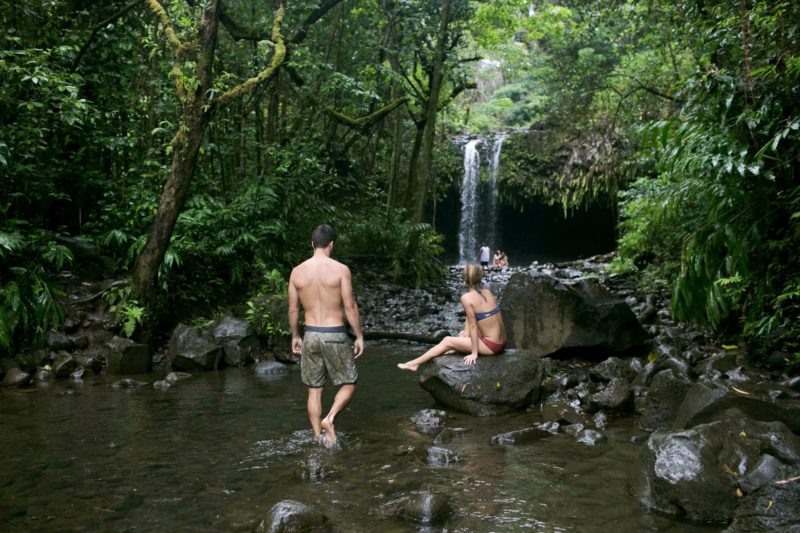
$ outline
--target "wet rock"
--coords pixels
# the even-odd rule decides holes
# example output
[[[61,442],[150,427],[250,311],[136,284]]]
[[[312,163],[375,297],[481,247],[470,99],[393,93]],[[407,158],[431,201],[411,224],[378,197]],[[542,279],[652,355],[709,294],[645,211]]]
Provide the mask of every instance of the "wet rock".
[[[608,421],[608,417],[606,413],[601,411],[592,416],[592,420],[594,424],[597,429],[604,429],[607,425]]]
[[[36,381],[46,382],[52,379],[53,377],[52,371],[45,368],[38,368],[35,374]]]
[[[172,366],[177,369],[190,371],[205,370],[217,370],[220,366],[223,356],[223,351],[216,340],[210,332],[191,327],[180,323],[173,332],[170,340],[168,353]]]
[[[69,351],[75,348],[71,339],[64,334],[59,332],[51,331],[47,334],[46,343],[49,349],[53,351]]]
[[[425,433],[434,432],[445,425],[447,418],[447,414],[444,410],[429,409],[425,409],[418,412],[410,418],[411,422],[414,423],[419,430]]]
[[[558,434],[561,424],[557,421],[549,421],[547,422],[543,422],[535,424],[535,427],[544,431],[548,432],[552,434]]]
[[[649,362],[644,365],[632,383],[635,386],[649,386],[653,378],[658,370],[654,362]]]
[[[593,413],[601,410],[622,413],[632,412],[634,408],[634,396],[632,387],[624,380],[619,378],[613,378],[603,390],[590,396],[586,408],[588,412]]]
[[[744,357],[739,350],[731,350],[729,351],[723,351],[715,355],[703,363],[699,373],[707,375],[724,374],[731,370],[741,365],[740,360]]]
[[[584,429],[583,431],[579,432],[576,438],[576,442],[589,446],[595,446],[603,441],[607,440],[605,434],[599,431],[591,429]]]
[[[327,516],[304,503],[292,500],[284,500],[274,505],[271,509],[267,518],[261,521],[254,530],[258,533],[295,533],[315,531],[331,531],[331,526]]]
[[[787,380],[786,379],[785,385],[789,388],[795,391],[800,391],[800,376],[796,376]]]
[[[165,379],[166,380],[159,380],[154,382],[153,384],[153,388],[162,390],[166,390],[170,388],[171,384]]]
[[[6,373],[1,384],[6,387],[21,387],[30,384],[32,380],[32,375],[17,368],[11,368]]]
[[[118,375],[140,374],[149,372],[151,363],[151,359],[148,346],[136,343],[129,339],[121,337],[115,336],[105,344],[109,350],[106,354],[106,369],[109,374]]]
[[[739,480],[738,485],[746,495],[751,493],[772,482],[783,478],[788,477],[789,467],[773,456],[768,454],[764,454],[759,459],[757,463],[748,471],[746,475]]]
[[[74,358],[71,354],[64,352],[60,352],[53,362],[52,367],[54,375],[59,378],[66,378],[75,370],[78,365]]]
[[[799,453],[800,441],[786,426],[778,422],[768,423],[739,418],[704,424],[685,431],[673,432],[658,431],[652,434],[641,450],[631,487],[645,509],[687,519],[695,522],[726,523],[731,520],[737,500],[736,491],[736,476],[747,470],[764,452],[789,462],[795,461]]]
[[[255,370],[256,374],[261,375],[278,375],[287,374],[289,371],[286,365],[276,361],[266,361],[256,364]]]
[[[495,435],[491,439],[491,444],[496,445],[516,445],[527,444],[541,440],[541,439],[550,437],[554,434],[538,427],[532,427]]]
[[[423,492],[418,494],[413,495],[404,501],[400,507],[398,513],[400,517],[406,520],[420,524],[436,526],[444,524],[452,512],[448,497],[437,493]]]
[[[92,353],[79,353],[74,356],[77,363],[82,367],[96,374],[100,373],[103,367],[103,362],[95,357]]]
[[[420,367],[420,384],[426,390],[439,402],[456,410],[479,416],[497,414],[523,408],[539,400],[541,384],[543,380],[546,363],[528,352],[519,350],[508,350],[502,354],[495,356],[479,357],[475,364],[468,366],[463,363],[463,356],[445,356],[437,357]]]
[[[74,381],[82,381],[83,378],[85,373],[85,369],[83,367],[79,366],[68,376]]]
[[[456,432],[449,428],[444,428],[435,436],[433,443],[436,446],[442,446],[447,444],[452,441],[456,434]]]
[[[774,532],[795,532],[800,531],[800,519],[798,515],[798,502],[800,502],[800,481],[778,484],[774,482],[768,483],[751,493],[744,496],[739,502],[734,513],[734,519],[730,526],[724,533],[744,533],[769,531]],[[788,472],[786,479],[800,475],[800,469],[796,466]]]
[[[435,446],[427,448],[426,455],[426,461],[428,465],[436,467],[448,466],[452,464],[461,462],[462,460],[461,456],[455,451],[446,448]]]
[[[606,382],[610,382],[612,379],[617,378],[630,382],[636,377],[636,373],[627,362],[617,357],[611,357],[596,365],[590,369],[589,374],[594,380]]]
[[[687,379],[693,379],[697,375],[691,368],[686,361],[676,357],[668,357],[668,358],[658,363],[658,369],[669,369],[673,371],[675,376],[682,376]]]
[[[83,350],[89,347],[89,337],[86,335],[78,335],[71,337],[71,340],[76,349]]]
[[[682,375],[677,375],[670,369],[659,372],[654,378],[650,386],[643,411],[639,421],[640,428],[649,431],[670,428],[691,384],[689,380]]]
[[[171,385],[173,385],[181,381],[187,380],[193,376],[189,373],[181,372],[171,372],[165,376],[165,381]]]
[[[580,423],[573,423],[575,424],[570,424],[563,427],[562,431],[566,434],[575,437],[577,437],[585,428],[584,424]]]
[[[602,286],[597,280],[586,278],[568,284],[551,277],[520,272],[511,276],[501,298],[507,335],[510,346],[528,350],[535,356],[549,355],[562,350],[594,351],[599,353],[625,351],[640,345],[646,340],[647,336],[629,306]]]
[[[211,324],[210,330],[215,339],[220,343],[223,349],[226,364],[233,366],[243,366],[252,362],[260,350],[261,344],[250,321],[228,316],[220,319]]]
[[[760,398],[747,390],[748,386],[743,384],[737,384],[738,393],[720,384],[710,384],[694,383],[687,392],[675,418],[673,429],[684,429],[729,416],[746,416],[755,420],[770,421],[780,421],[786,424],[794,431],[800,433],[800,411],[797,400],[786,400],[779,402],[771,401],[767,398]]]

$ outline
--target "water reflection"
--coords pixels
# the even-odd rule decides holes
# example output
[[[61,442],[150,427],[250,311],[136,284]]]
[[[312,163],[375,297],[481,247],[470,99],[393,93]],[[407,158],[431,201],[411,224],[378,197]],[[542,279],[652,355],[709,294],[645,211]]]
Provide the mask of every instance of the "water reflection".
[[[327,451],[314,441],[305,412],[305,391],[297,372],[266,379],[245,368],[199,374],[166,390],[111,388],[112,379],[88,378],[81,383],[57,381],[45,389],[0,392],[1,463],[0,518],[4,530],[110,530],[209,531],[250,530],[279,500],[294,499],[316,506],[342,531],[495,531],[627,531],[660,530],[691,531],[692,527],[643,514],[626,491],[627,475],[639,450],[628,441],[635,430],[624,421],[612,421],[608,443],[589,449],[560,434],[525,446],[491,446],[492,435],[524,427],[547,417],[539,410],[483,419],[450,412],[446,426],[451,429],[437,444],[458,454],[462,461],[431,468],[427,453],[438,433],[423,434],[408,419],[420,409],[436,407],[411,373],[398,372],[393,365],[419,351],[419,347],[374,344],[359,362],[361,379],[355,397],[336,422],[341,448]],[[398,506],[422,494],[442,496],[450,509],[442,525],[420,524],[403,517]],[[325,392],[328,405],[333,391]]]

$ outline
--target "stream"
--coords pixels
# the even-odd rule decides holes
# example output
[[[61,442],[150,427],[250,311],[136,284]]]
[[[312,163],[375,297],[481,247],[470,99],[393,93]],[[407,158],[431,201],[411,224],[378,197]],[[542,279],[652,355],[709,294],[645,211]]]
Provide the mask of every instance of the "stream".
[[[279,500],[292,499],[312,505],[329,517],[336,531],[446,531],[461,532],[522,531],[720,531],[685,524],[642,512],[636,499],[627,492],[628,476],[639,449],[630,439],[639,433],[632,417],[611,420],[606,432],[608,441],[591,448],[562,435],[519,446],[493,446],[491,436],[552,418],[551,406],[503,416],[478,418],[450,411],[446,426],[459,431],[445,446],[461,455],[463,461],[440,467],[427,465],[424,454],[436,435],[423,433],[408,419],[420,410],[437,407],[431,397],[418,386],[416,374],[398,371],[394,365],[419,353],[422,346],[400,342],[370,343],[359,363],[359,387],[351,404],[336,420],[341,449],[325,450],[312,440],[305,409],[305,392],[297,368],[282,376],[258,376],[251,367],[199,373],[166,391],[151,388],[115,389],[110,385],[118,378],[99,376],[80,382],[54,382],[33,388],[0,391],[0,422],[3,475],[0,482],[0,523],[5,531],[58,530],[91,531],[249,531]],[[447,495],[453,512],[443,526],[431,527],[407,522],[397,516],[396,502],[421,490]],[[333,390],[326,390],[324,405],[329,407]],[[153,374],[138,378],[154,381]]]

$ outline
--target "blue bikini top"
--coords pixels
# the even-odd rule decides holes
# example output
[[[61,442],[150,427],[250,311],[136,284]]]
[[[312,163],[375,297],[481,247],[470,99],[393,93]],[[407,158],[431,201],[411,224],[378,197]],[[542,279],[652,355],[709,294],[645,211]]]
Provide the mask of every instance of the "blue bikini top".
[[[480,321],[487,318],[492,316],[502,311],[499,305],[493,309],[486,312],[475,312],[476,321]],[[484,295],[476,288],[475,290],[484,300],[484,301],[488,303],[488,301]]]

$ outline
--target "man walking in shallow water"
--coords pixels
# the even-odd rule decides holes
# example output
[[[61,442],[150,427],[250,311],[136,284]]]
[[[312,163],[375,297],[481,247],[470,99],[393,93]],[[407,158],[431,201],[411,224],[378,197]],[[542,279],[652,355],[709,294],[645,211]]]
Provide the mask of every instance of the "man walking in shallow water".
[[[347,266],[332,259],[331,255],[336,233],[330,225],[322,224],[312,232],[313,256],[293,269],[289,279],[288,296],[289,321],[292,337],[292,352],[301,355],[301,373],[303,382],[308,387],[307,410],[315,437],[320,438],[324,429],[324,443],[330,447],[336,443],[333,419],[347,405],[354,393],[358,376],[355,361],[363,352],[364,344],[358,308],[353,295],[351,273]],[[328,375],[335,386],[339,387],[330,411],[322,418],[322,395],[323,387]],[[356,337],[351,351],[344,321],[345,317]],[[304,335],[301,340],[299,330],[299,309],[301,305],[304,311]]]

